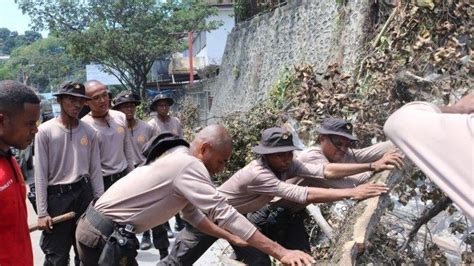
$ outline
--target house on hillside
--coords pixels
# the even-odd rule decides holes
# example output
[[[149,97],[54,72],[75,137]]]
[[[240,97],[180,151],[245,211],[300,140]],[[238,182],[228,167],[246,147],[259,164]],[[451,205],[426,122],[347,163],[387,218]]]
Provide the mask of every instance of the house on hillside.
[[[193,71],[195,75],[195,79],[199,79],[209,77],[218,74],[219,65],[220,66],[226,43],[227,37],[235,25],[233,5],[234,0],[204,0],[204,2],[218,9],[217,15],[207,18],[208,22],[216,20],[223,23],[220,28],[207,32],[197,32],[193,33],[192,52],[193,50]],[[157,82],[187,83],[189,80],[189,49],[186,49],[184,52],[173,54],[171,58],[157,61],[153,67],[150,82]]]
[[[212,77],[218,74],[224,51],[226,44],[227,37],[232,30],[235,24],[234,11],[233,6],[234,0],[202,0],[206,3],[218,9],[217,14],[207,19],[209,21],[217,20],[222,22],[222,25],[217,29],[207,32],[197,32],[193,33],[192,51],[193,65],[192,73],[195,81]],[[155,61],[148,77],[148,83],[146,84],[147,94],[150,99],[160,91],[178,100],[185,96],[191,97],[199,106],[201,120],[206,120],[209,109],[212,103],[212,99],[208,92],[184,90],[190,84],[189,49],[185,50]],[[105,73],[100,70],[100,65],[88,65],[86,69],[87,80],[96,79],[108,85],[116,85],[121,83],[113,76]],[[174,111],[179,107],[173,106]]]

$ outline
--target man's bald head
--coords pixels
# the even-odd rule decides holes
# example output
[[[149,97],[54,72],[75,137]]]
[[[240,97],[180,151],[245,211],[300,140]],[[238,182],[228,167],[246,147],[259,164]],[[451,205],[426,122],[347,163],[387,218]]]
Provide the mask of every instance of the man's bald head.
[[[232,141],[231,137],[226,128],[221,125],[211,125],[206,127],[196,134],[195,139],[196,140],[208,143],[217,148],[228,148],[228,147],[232,148]]]
[[[95,90],[98,88],[104,89],[107,90],[107,86],[100,82],[101,81],[95,80],[90,80],[84,83],[84,84],[86,91],[86,95],[90,97],[92,97],[88,94],[90,94]]]
[[[108,111],[109,107],[109,99],[107,86],[99,81],[95,80],[90,80],[85,83],[85,91],[87,96],[91,98],[86,104],[91,108],[92,115],[99,116],[105,115]]]
[[[202,160],[211,175],[213,175],[223,170],[225,166],[225,164],[230,158],[232,150],[232,140],[230,135],[226,129],[221,125],[210,125],[200,131],[196,136],[190,146],[191,154],[196,157]]]

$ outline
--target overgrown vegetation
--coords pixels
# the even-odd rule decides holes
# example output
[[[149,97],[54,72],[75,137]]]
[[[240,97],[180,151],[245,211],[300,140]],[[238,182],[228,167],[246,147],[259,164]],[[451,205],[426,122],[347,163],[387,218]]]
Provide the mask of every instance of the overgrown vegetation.
[[[199,129],[199,107],[190,97],[186,97],[179,102],[178,101],[179,108],[177,109],[181,110],[177,113],[177,116],[183,126],[184,139],[189,142],[193,140],[195,132]]]
[[[271,10],[288,2],[287,0],[234,0],[234,11],[236,19],[236,22],[239,22],[247,20],[261,13],[267,12]]]
[[[388,116],[405,103],[418,100],[428,101],[440,104],[452,104],[472,89],[472,22],[473,10],[468,1],[398,1],[396,5],[378,1],[372,7],[372,23],[366,49],[356,73],[343,73],[336,63],[329,65],[324,73],[315,73],[313,66],[300,65],[286,71],[268,94],[268,98],[247,112],[233,114],[222,120],[234,137],[234,155],[220,181],[224,180],[254,158],[250,148],[257,144],[262,130],[270,126],[291,125],[292,119],[296,120],[298,134],[306,145],[314,143],[314,130],[326,116],[343,117],[353,122],[356,133],[360,139],[359,145],[365,146],[385,139],[382,128]],[[396,200],[390,206],[372,239],[372,248],[361,258],[359,262],[445,264],[447,260],[443,252],[434,242],[428,229],[422,238],[414,237],[413,243],[403,243],[399,239],[406,239],[410,226],[420,219],[432,219],[421,212],[417,215],[412,213],[404,217],[393,211],[395,205],[402,206],[410,202],[417,204],[421,210],[430,208],[445,199],[445,195],[417,169],[405,178],[391,193]],[[471,248],[462,251],[461,257],[464,263],[473,263],[473,233],[467,231],[467,220],[451,217],[452,223],[449,227]],[[327,247],[322,246],[313,253],[317,259],[328,259]],[[448,202],[444,205],[446,219],[456,212],[454,206]],[[342,226],[336,217],[328,216],[335,227]]]

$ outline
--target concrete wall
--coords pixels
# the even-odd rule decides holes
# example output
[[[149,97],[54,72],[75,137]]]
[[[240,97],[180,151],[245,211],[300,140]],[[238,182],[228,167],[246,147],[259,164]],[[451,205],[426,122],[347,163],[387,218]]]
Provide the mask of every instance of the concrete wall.
[[[220,8],[219,13],[217,16],[210,18],[210,20],[218,20],[223,22],[223,25],[219,28],[208,33],[206,33],[206,53],[208,64],[221,65],[222,58],[226,45],[226,41],[227,37],[230,33],[235,24],[235,21],[233,15],[233,7],[228,8]]]
[[[307,63],[315,65],[318,72],[324,70],[328,64],[338,62],[342,65],[345,71],[352,71],[359,59],[358,55],[363,43],[364,31],[369,11],[369,0],[358,0],[348,1],[347,5],[339,5],[336,0],[323,0],[319,1],[302,0],[294,1],[269,13],[261,15],[249,21],[236,25],[228,37],[219,76],[208,85],[214,99],[210,115],[219,117],[236,110],[246,110],[265,98],[268,91],[275,83],[285,67],[291,67],[295,64]]]

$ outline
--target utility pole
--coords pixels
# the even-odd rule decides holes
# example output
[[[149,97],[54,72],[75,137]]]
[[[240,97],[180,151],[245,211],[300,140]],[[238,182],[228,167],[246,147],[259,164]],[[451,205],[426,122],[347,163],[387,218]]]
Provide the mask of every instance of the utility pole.
[[[191,31],[189,32],[188,33],[188,40],[189,58],[189,80],[191,86],[193,83],[194,78],[193,61],[193,32]]]

